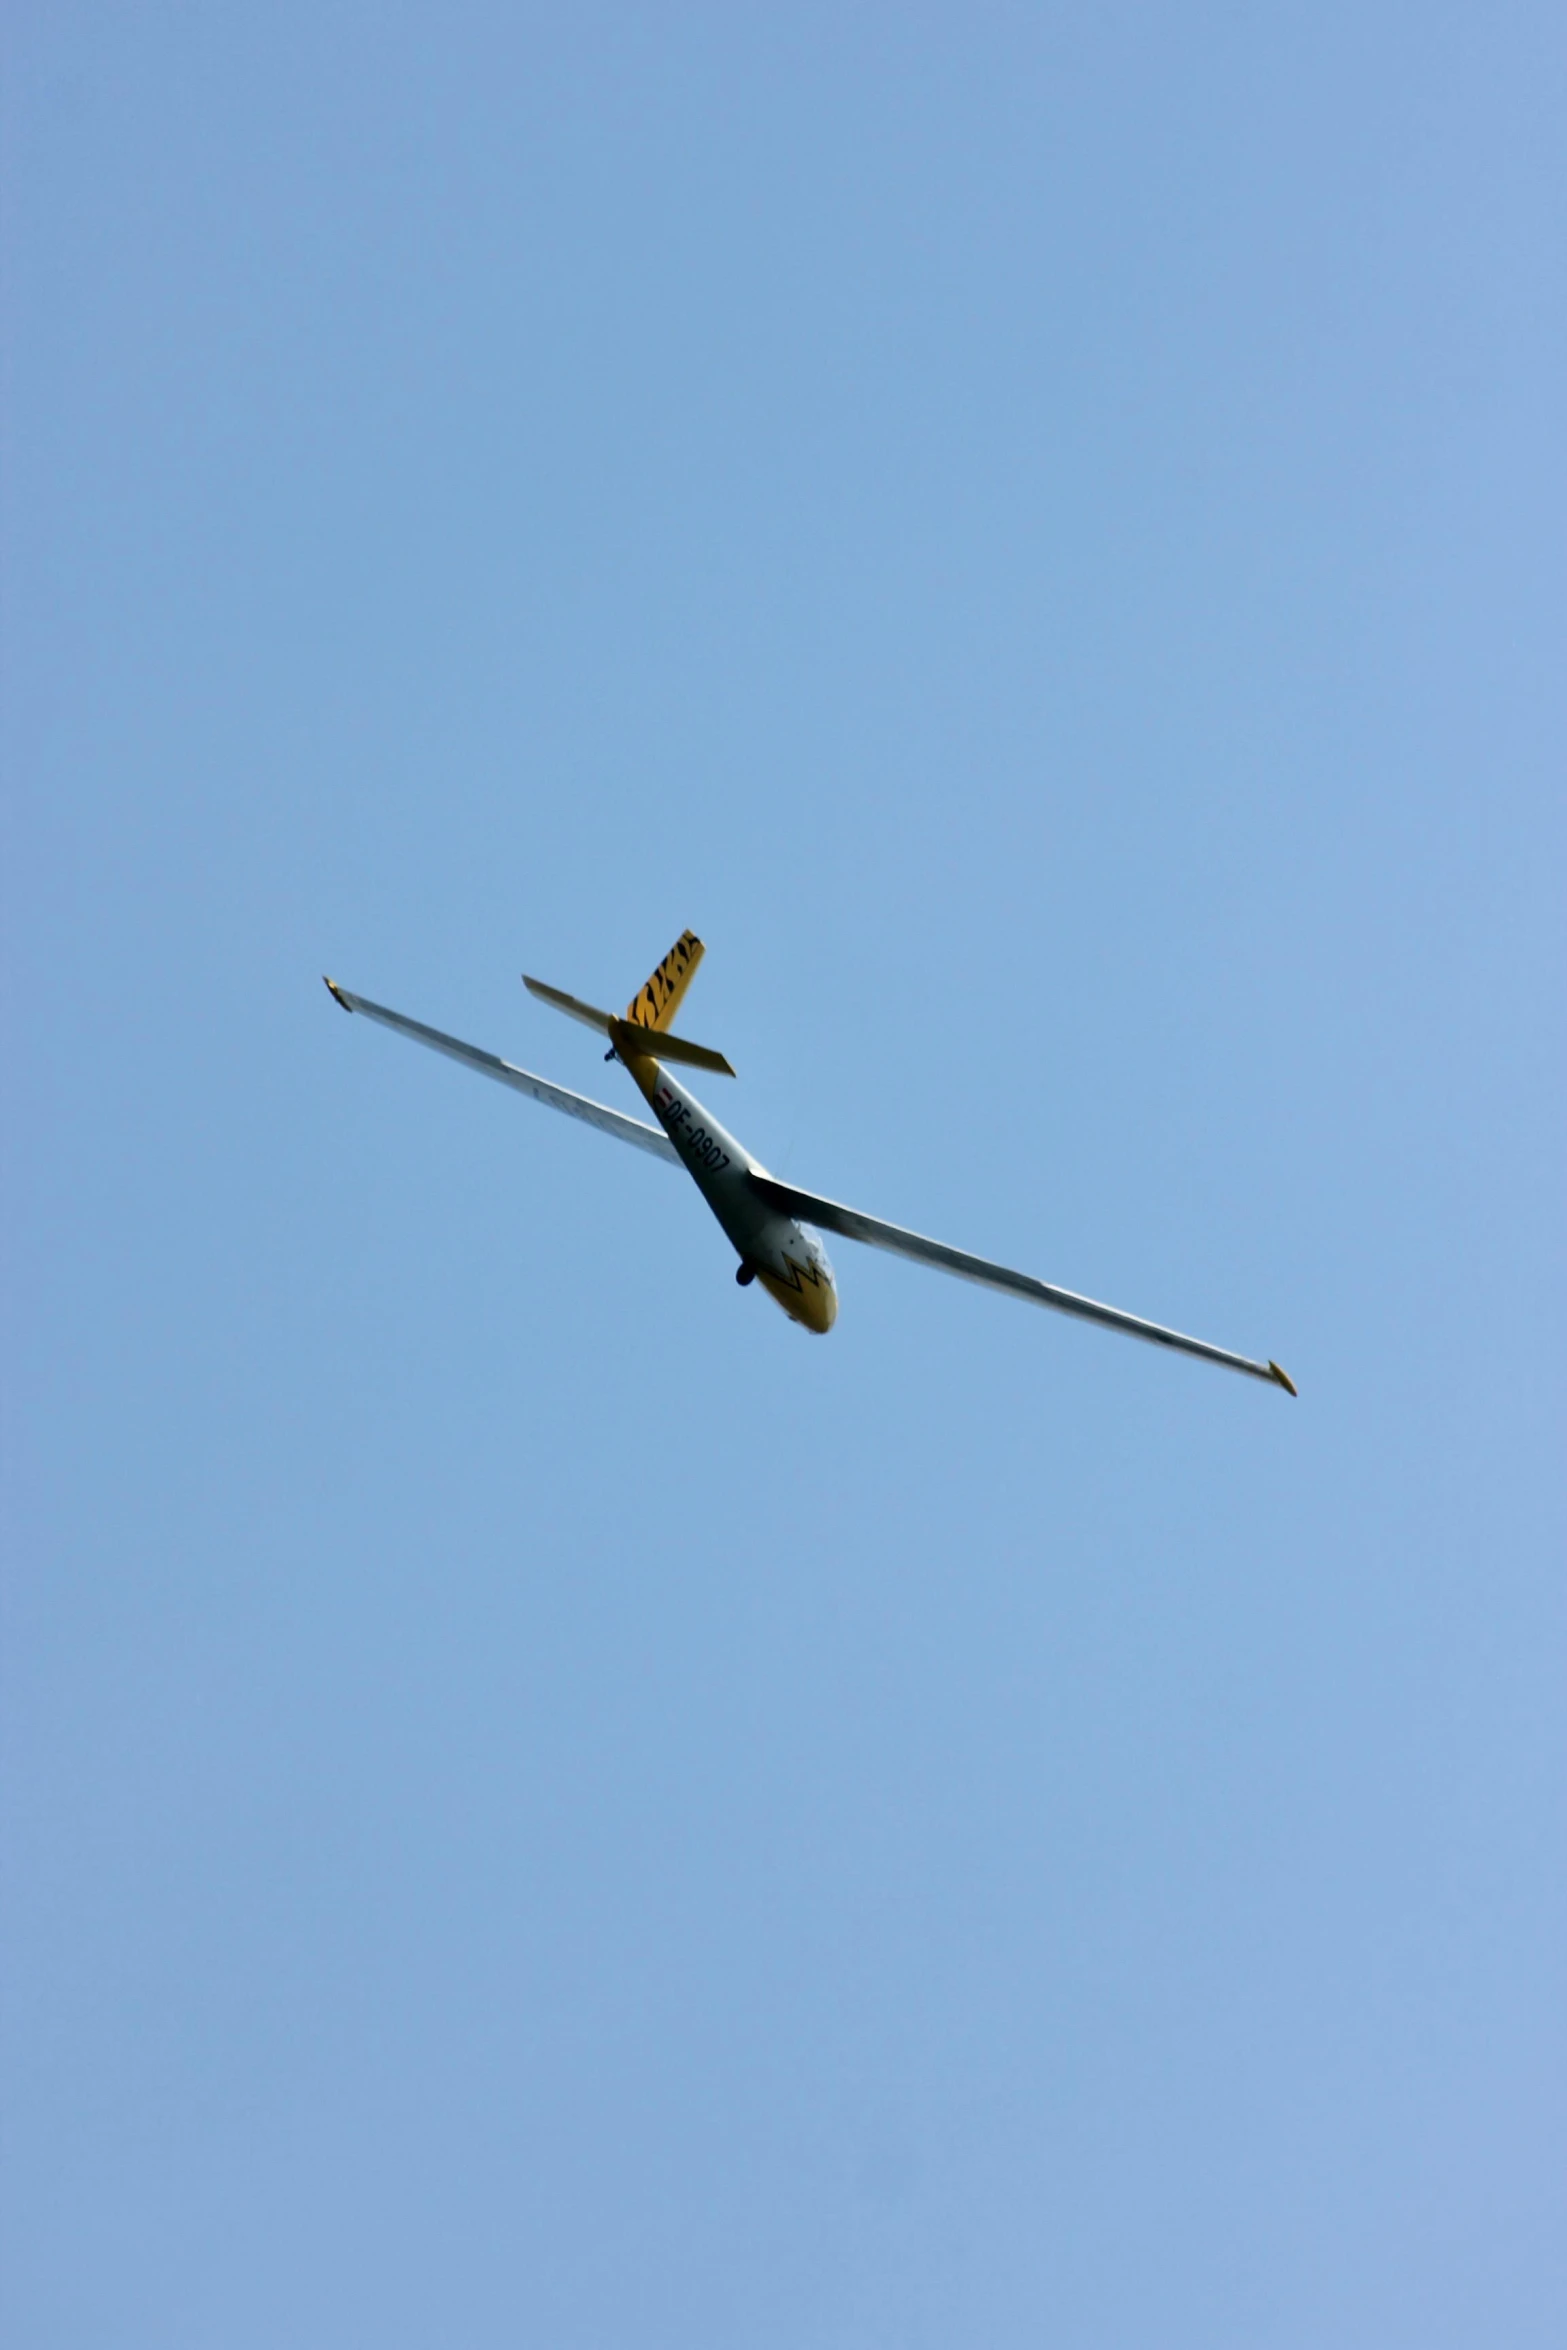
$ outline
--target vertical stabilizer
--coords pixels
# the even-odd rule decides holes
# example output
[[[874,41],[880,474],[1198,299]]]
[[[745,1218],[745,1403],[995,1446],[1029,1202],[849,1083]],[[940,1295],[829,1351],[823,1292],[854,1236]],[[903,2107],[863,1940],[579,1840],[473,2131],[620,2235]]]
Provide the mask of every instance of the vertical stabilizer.
[[[667,1030],[672,1022],[705,951],[701,941],[693,932],[686,930],[628,1006],[625,1016],[626,1023],[658,1031]]]

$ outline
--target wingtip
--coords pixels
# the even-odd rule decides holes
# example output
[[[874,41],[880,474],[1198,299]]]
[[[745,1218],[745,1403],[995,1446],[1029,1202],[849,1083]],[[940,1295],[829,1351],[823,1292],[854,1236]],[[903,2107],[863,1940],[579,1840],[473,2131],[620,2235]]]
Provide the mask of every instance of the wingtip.
[[[1270,1359],[1268,1368],[1273,1379],[1292,1397],[1298,1397],[1298,1391],[1293,1381],[1278,1363]]]
[[[344,992],[331,977],[323,974],[323,981],[334,999],[345,1012],[351,1014],[353,1007]]]

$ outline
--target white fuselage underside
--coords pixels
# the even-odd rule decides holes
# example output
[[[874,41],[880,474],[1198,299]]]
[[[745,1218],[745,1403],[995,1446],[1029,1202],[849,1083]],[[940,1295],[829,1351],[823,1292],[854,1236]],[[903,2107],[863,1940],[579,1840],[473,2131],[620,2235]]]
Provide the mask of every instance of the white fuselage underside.
[[[748,1181],[749,1172],[768,1173],[677,1079],[666,1065],[640,1054],[626,1064],[677,1153],[737,1253],[790,1316],[809,1329],[825,1333],[836,1319],[837,1301],[833,1270],[817,1234],[763,1200]]]

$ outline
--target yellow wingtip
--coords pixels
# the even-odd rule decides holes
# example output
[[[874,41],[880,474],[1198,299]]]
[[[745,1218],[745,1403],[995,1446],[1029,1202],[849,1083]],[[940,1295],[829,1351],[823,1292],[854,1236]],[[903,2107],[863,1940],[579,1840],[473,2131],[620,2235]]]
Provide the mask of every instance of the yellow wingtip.
[[[1275,1382],[1293,1397],[1298,1397],[1298,1391],[1293,1381],[1277,1362],[1269,1360],[1269,1369]]]
[[[334,999],[344,1011],[351,1014],[353,1008],[344,993],[332,978],[323,974],[323,981]]]

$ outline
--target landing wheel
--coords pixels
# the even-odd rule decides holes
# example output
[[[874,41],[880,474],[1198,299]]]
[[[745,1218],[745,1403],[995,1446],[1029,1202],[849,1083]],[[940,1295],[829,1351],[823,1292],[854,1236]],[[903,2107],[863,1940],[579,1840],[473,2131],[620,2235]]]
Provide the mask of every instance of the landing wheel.
[[[735,1277],[737,1284],[742,1287],[750,1285],[756,1278],[756,1267],[748,1261],[742,1261],[737,1269]]]

